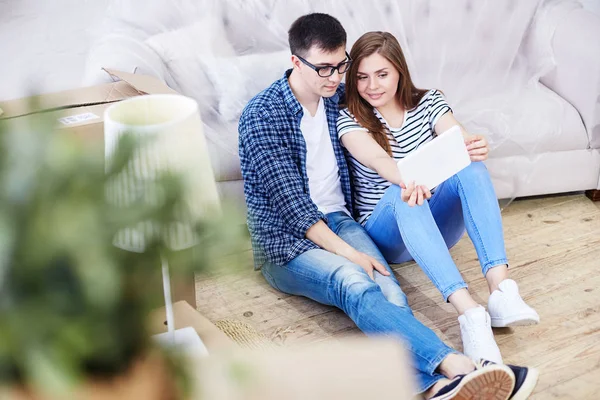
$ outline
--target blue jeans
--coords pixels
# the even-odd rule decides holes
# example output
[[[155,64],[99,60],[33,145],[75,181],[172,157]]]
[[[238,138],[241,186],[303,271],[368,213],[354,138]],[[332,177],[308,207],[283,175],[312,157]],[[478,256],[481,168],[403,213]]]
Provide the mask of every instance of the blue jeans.
[[[458,242],[466,229],[475,247],[484,276],[492,267],[507,264],[501,217],[497,200],[489,174],[484,164],[480,162],[474,162],[457,174],[453,176],[437,187],[431,198],[422,205],[411,207],[401,199],[401,187],[392,185],[377,204],[372,214],[364,227],[389,263],[400,263],[414,259],[424,271],[442,294],[445,301],[456,290],[467,287],[448,250]]]
[[[304,296],[323,304],[335,306],[344,311],[366,335],[393,337],[402,340],[412,357],[417,376],[419,393],[427,389],[444,376],[435,371],[444,358],[456,351],[444,344],[435,333],[416,319],[407,303],[406,297],[393,274],[386,276],[374,271],[375,281],[371,280],[364,269],[345,258],[321,249],[314,249],[301,254],[285,265],[281,266],[268,263],[262,267],[262,273],[271,286],[285,293]],[[391,272],[390,268],[377,248],[362,227],[349,216],[342,212],[335,212],[327,215],[329,228],[354,248],[377,259]]]

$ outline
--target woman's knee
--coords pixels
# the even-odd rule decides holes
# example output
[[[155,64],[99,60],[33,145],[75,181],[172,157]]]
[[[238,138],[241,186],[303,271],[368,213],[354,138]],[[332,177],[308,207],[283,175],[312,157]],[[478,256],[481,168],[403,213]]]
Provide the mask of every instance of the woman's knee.
[[[462,178],[489,178],[489,173],[484,163],[482,162],[473,162],[456,174]]]
[[[428,202],[424,202],[421,206],[417,205],[411,206],[405,201],[402,200],[402,194],[404,190],[400,186],[396,185],[391,185],[387,190],[384,197],[382,201],[386,202],[387,205],[391,207],[396,211],[401,210],[403,213],[408,212],[413,213],[417,213],[424,212],[428,207]]]
[[[391,185],[386,191],[382,199],[383,204],[388,206],[392,208],[392,209],[402,202],[401,195],[403,190],[397,185]]]

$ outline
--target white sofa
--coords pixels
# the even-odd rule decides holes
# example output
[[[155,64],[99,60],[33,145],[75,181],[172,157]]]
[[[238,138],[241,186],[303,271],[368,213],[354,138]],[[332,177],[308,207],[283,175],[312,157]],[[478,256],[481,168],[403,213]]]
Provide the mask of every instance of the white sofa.
[[[139,6],[140,2],[119,0],[110,4],[103,27],[89,53],[84,83],[92,84],[108,79],[100,68],[107,67],[158,76],[175,89],[198,100],[211,150],[211,158],[222,197],[243,201],[242,181],[237,154],[237,120],[244,105],[253,95],[281,76],[290,64],[286,31],[297,16],[314,11],[326,12],[338,17],[348,32],[348,50],[362,33],[372,30],[386,30],[396,35],[402,45],[417,86],[424,88],[436,87],[444,92],[457,117],[470,131],[488,135],[493,149],[488,164],[499,199],[510,199],[515,197],[594,189],[600,189],[600,17],[585,10],[577,1],[507,0],[486,1],[464,0],[376,0],[370,3],[356,0],[235,0],[217,1],[156,0]]]

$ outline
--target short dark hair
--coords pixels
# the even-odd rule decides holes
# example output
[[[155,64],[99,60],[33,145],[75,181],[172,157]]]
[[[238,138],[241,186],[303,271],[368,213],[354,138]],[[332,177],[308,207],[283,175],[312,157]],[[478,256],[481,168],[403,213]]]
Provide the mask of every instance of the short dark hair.
[[[312,13],[300,17],[293,23],[288,32],[288,38],[290,49],[292,54],[304,57],[308,52],[312,46],[316,46],[320,49],[327,52],[333,52],[341,47],[345,47],[347,38],[346,32],[340,22],[334,17],[330,15],[322,13]]]

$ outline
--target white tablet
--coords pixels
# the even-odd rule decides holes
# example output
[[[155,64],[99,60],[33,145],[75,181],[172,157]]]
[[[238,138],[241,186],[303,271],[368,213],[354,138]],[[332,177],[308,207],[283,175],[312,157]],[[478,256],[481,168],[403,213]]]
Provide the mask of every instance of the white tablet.
[[[471,162],[459,125],[455,125],[432,140],[411,153],[397,163],[403,179],[407,185],[413,181],[418,185],[426,186],[430,190],[434,188],[469,165]]]

